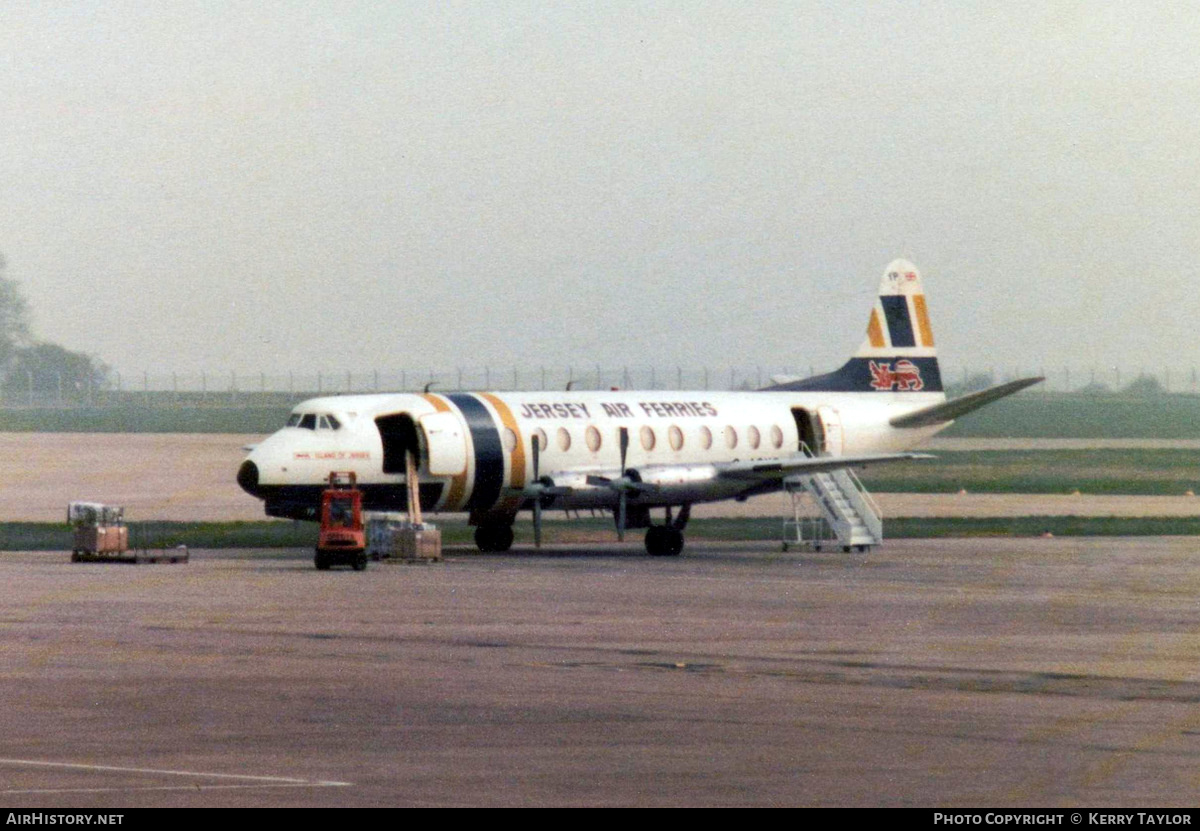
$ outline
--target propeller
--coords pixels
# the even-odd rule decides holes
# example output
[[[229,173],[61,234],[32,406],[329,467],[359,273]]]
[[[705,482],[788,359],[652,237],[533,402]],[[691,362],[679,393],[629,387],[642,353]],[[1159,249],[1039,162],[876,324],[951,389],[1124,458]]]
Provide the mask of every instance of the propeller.
[[[540,492],[533,499],[533,519],[535,548],[540,549],[542,540],[542,500]],[[535,485],[543,485],[540,481],[540,440],[535,434],[532,438],[532,457],[533,477]]]
[[[550,497],[571,493],[571,488],[557,486],[547,477],[544,481],[540,476],[540,440],[535,434],[532,438],[532,468],[533,480],[524,488],[522,495],[533,500],[533,518],[535,547],[540,549],[542,537],[542,518],[543,500]]]
[[[628,428],[620,426],[618,435],[620,452],[620,476],[614,479],[606,477],[590,475],[586,477],[587,484],[595,486],[607,486],[618,493],[618,508],[617,521],[618,539],[623,542],[627,518],[627,504],[629,493],[638,494],[652,489],[652,486],[641,483],[635,476],[630,476],[626,468],[627,453],[629,445],[629,437]]]
[[[626,470],[627,452],[629,444],[629,436],[627,427],[620,427],[619,432],[620,470],[620,479],[623,484],[630,482]],[[627,504],[629,487],[627,485],[619,488],[618,540],[623,543],[627,517]]]

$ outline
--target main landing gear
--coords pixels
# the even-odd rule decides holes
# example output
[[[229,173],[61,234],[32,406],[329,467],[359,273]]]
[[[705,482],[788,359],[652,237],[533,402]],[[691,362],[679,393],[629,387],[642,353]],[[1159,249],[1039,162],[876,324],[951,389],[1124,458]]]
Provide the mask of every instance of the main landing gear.
[[[646,523],[640,527],[646,527],[645,546],[647,553],[653,556],[679,556],[684,546],[684,537],[683,532],[690,515],[690,505],[682,505],[677,515],[673,517],[671,508],[667,507],[664,525],[649,525],[649,510],[644,508],[640,514],[635,512],[640,522]],[[515,538],[511,524],[494,523],[484,523],[476,526],[474,534],[475,544],[481,552],[494,553],[501,553],[509,551]]]
[[[514,536],[512,526],[499,524],[482,524],[477,526],[474,535],[475,543],[481,552],[489,552],[500,553],[508,551],[511,547]]]
[[[645,538],[645,546],[647,553],[653,556],[676,556],[680,554],[684,545],[684,539],[682,531],[669,526],[650,526],[647,530]]]
[[[678,516],[673,519],[670,506],[666,508],[665,524],[661,525],[650,525],[647,529],[645,540],[646,552],[652,556],[679,556],[684,546],[684,540],[683,531],[690,516],[690,505],[684,504],[680,509]]]

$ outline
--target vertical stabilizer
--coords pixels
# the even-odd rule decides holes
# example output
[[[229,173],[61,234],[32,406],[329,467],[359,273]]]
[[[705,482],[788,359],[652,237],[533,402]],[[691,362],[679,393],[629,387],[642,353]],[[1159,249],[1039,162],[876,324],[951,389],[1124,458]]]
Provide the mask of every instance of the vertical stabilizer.
[[[835,372],[767,388],[772,390],[859,392],[942,392],[943,388],[925,296],[918,270],[908,260],[896,259],[887,266],[869,317],[865,339],[849,361]]]
[[[866,337],[853,357],[859,358],[881,358],[904,357],[936,358],[936,352],[924,293],[919,273],[913,263],[898,259],[889,264],[882,278],[877,297],[868,322]]]

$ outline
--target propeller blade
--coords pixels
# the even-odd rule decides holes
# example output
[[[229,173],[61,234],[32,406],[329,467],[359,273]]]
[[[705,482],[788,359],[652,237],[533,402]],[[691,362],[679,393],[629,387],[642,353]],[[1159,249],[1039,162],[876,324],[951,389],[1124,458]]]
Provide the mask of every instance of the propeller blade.
[[[627,452],[629,445],[629,435],[628,428],[621,426],[619,430],[620,470],[619,506],[618,527],[618,541],[623,543],[627,518],[628,481],[626,475]]]
[[[619,496],[618,534],[618,541],[623,543],[626,523],[627,490],[621,490]]]
[[[542,528],[541,524],[542,516],[541,495],[539,494],[533,499],[533,519],[535,548],[540,549],[542,538]],[[540,443],[537,434],[532,436],[532,456],[533,479],[536,484],[540,477]]]

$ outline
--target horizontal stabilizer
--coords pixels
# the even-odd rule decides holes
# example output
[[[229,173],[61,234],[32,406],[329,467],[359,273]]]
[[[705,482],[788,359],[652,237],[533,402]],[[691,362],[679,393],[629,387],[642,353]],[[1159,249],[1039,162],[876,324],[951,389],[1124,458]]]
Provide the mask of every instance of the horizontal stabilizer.
[[[1008,396],[1042,381],[1045,377],[1031,377],[1010,382],[917,410],[907,414],[893,418],[889,422],[894,428],[914,428],[946,423],[1002,398]]]
[[[851,456],[824,456],[814,457],[798,455],[789,459],[769,461],[751,461],[735,462],[720,466],[719,477],[760,481],[782,479],[795,474],[814,473],[829,470],[865,466],[882,463],[912,460],[931,459],[936,457],[923,453],[900,453]]]

